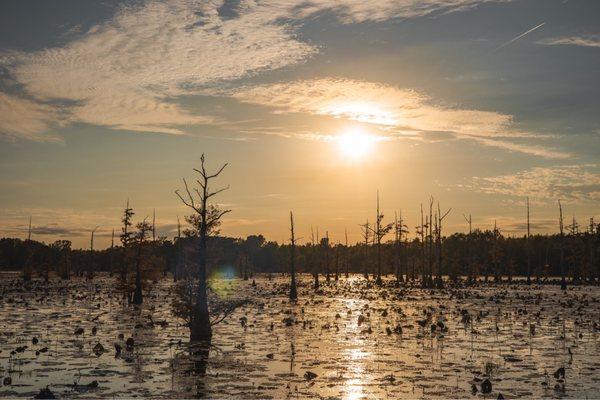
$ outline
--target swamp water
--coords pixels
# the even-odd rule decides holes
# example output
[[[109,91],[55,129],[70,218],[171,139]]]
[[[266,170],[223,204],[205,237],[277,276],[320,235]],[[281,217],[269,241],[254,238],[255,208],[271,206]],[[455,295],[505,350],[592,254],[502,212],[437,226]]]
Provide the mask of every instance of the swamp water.
[[[0,397],[32,397],[48,386],[55,396],[76,398],[121,397],[299,398],[310,397],[350,399],[371,398],[497,398],[500,392],[504,398],[600,398],[600,288],[589,286],[572,287],[564,293],[556,286],[505,285],[428,291],[416,287],[396,288],[390,279],[382,289],[367,283],[358,274],[325,284],[314,294],[310,275],[299,275],[299,301],[292,305],[287,298],[289,277],[256,277],[256,285],[236,278],[218,278],[212,283],[222,297],[246,298],[251,301],[215,327],[207,358],[189,350],[187,329],[172,313],[173,282],[166,278],[149,286],[142,307],[128,305],[116,288],[116,280],[102,274],[92,282],[76,277],[70,281],[51,280],[49,285],[37,279],[25,286],[17,277],[4,275],[0,285]]]

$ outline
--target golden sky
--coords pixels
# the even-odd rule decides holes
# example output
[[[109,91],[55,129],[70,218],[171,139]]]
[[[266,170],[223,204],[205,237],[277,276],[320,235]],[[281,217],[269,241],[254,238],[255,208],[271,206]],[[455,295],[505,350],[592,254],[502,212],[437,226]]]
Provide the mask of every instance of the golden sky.
[[[489,229],[496,222],[506,234],[522,234],[526,196],[531,197],[534,232],[556,231],[557,198],[584,224],[600,210],[600,167],[596,158],[600,150],[600,86],[597,69],[600,62],[600,4],[594,1],[514,0],[282,1],[148,1],[92,4],[65,0],[47,3],[3,2],[0,11],[0,235],[24,237],[32,215],[34,238],[47,241],[68,237],[78,246],[87,246],[89,231],[99,224],[99,245],[107,245],[113,227],[118,233],[120,213],[128,198],[140,219],[156,210],[158,232],[172,238],[177,217],[187,213],[173,192],[198,163],[203,151],[212,166],[230,162],[219,183],[232,186],[218,201],[230,209],[222,233],[234,236],[262,233],[269,239],[281,241],[287,239],[287,214],[294,209],[301,237],[308,238],[311,225],[341,241],[346,228],[352,242],[359,239],[359,223],[373,216],[377,189],[387,219],[402,209],[412,233],[419,220],[419,206],[432,196],[452,212],[447,219],[446,232],[466,230],[463,215],[471,213],[476,226]]]

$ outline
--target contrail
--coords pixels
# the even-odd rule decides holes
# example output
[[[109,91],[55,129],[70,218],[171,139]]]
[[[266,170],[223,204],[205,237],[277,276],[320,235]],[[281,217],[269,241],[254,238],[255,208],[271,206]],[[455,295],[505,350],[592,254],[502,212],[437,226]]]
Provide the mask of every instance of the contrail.
[[[521,34],[509,41],[494,49],[494,52],[511,44],[523,37],[545,25],[545,22],[542,23],[532,28]]]

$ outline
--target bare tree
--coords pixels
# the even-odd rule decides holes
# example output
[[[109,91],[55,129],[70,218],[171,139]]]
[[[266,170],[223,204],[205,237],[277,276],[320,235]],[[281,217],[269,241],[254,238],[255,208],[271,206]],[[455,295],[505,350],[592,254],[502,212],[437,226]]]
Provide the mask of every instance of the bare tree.
[[[436,226],[436,240],[437,262],[437,275],[436,284],[439,289],[443,288],[443,277],[442,279],[443,271],[443,264],[442,262],[443,258],[442,227],[442,223],[446,216],[451,212],[452,208],[449,209],[442,215],[438,201],[437,219]]]
[[[130,231],[130,229],[133,225],[132,219],[135,214],[133,210],[129,204],[129,200],[127,200],[126,207],[124,210],[122,220],[121,220],[123,224],[122,231],[120,238],[123,248],[123,258],[121,270],[121,279],[124,283],[127,281],[128,270],[129,256],[129,248],[131,243],[133,239],[133,232]]]
[[[495,219],[494,224],[493,235],[492,252],[491,256],[494,272],[494,282],[498,284],[501,280],[500,264],[501,258],[501,254],[500,241],[501,235],[500,231],[497,226],[497,222]]]
[[[561,203],[559,198],[558,202],[559,210],[559,223],[560,245],[560,261],[561,283],[561,289],[566,290],[567,288],[565,276],[564,255],[564,231],[563,212]]]
[[[330,247],[329,240],[328,231],[326,231],[326,235],[325,237],[321,239],[321,245],[323,249],[325,257],[325,264],[326,282],[329,283],[330,281],[330,264],[329,253]]]
[[[176,282],[179,278],[179,276],[183,269],[183,261],[184,257],[181,239],[181,225],[179,216],[177,216],[177,235],[174,240],[175,244],[176,258],[173,275],[173,280]]]
[[[90,259],[89,263],[90,263],[88,270],[87,277],[87,279],[92,280],[94,277],[94,235],[97,230],[100,226],[96,226],[91,232],[90,249]]]
[[[425,227],[424,220],[423,207],[422,202],[420,206],[421,224],[417,228],[417,233],[420,237],[421,253],[421,280],[423,286],[425,283],[425,258],[426,254],[425,233]]]
[[[381,242],[384,237],[389,233],[393,226],[392,222],[388,224],[383,224],[383,220],[384,216],[380,211],[379,192],[377,194],[376,221],[372,230],[373,234],[373,240],[376,245],[377,255],[377,272],[375,282],[378,285],[382,285],[381,262]]]
[[[364,225],[360,225],[362,230],[362,235],[364,242],[364,255],[363,274],[364,278],[368,280],[369,279],[368,270],[369,259],[368,254],[370,235],[372,229],[369,223],[368,218]]]
[[[195,196],[184,178],[185,195],[180,194],[179,189],[174,192],[184,204],[195,212],[199,218],[198,234],[199,238],[198,256],[199,260],[198,282],[195,292],[195,301],[191,311],[189,322],[191,341],[206,341],[211,339],[212,335],[211,321],[208,306],[207,283],[207,239],[220,223],[220,219],[231,210],[221,210],[218,206],[208,203],[214,196],[228,189],[228,186],[211,192],[209,186],[210,180],[218,177],[228,164],[224,165],[214,173],[206,172],[204,154],[201,155],[201,169],[193,169],[201,177],[195,181],[200,186],[193,189]]]
[[[114,228],[112,229],[111,238],[111,246],[109,252],[110,250],[110,257],[109,272],[109,276],[111,276],[112,278],[114,271],[114,239],[115,235]]]
[[[151,226],[152,232],[152,241],[155,242],[156,240],[156,233],[155,220],[156,212],[155,214],[155,209],[153,209],[152,228]]]
[[[348,238],[347,231],[345,228],[345,243],[344,254],[345,274],[345,278],[348,279],[349,277],[349,266],[348,251],[349,253],[348,244]]]
[[[427,276],[426,287],[433,287],[433,278],[432,280],[433,272],[433,263],[434,259],[433,252],[433,232],[434,224],[433,205],[434,201],[433,196],[430,196],[429,215],[427,221],[427,233],[426,237],[427,243],[427,267]]]
[[[296,240],[294,232],[294,223],[293,214],[290,210],[290,230],[291,234],[290,239],[291,244],[290,265],[291,279],[290,292],[289,296],[292,301],[297,300],[297,289],[295,267],[295,254]]]
[[[527,263],[527,284],[530,285],[531,283],[531,255],[530,232],[530,207],[529,198],[528,196],[526,201],[527,209],[527,234],[526,241]]]
[[[311,226],[311,256],[310,260],[312,263],[313,281],[314,279],[313,287],[315,291],[319,289],[320,285],[319,281],[318,258],[318,248],[315,244],[319,242],[318,235],[318,227],[316,233],[316,241],[315,236],[312,225]]]
[[[339,249],[341,245],[342,244],[338,243],[334,246],[335,250],[335,268],[334,279],[337,283],[339,280]]]
[[[589,234],[589,247],[590,253],[589,257],[590,273],[590,280],[592,281],[596,280],[596,281],[600,280],[600,275],[597,271],[593,271],[596,264],[597,232],[600,233],[600,224],[595,224],[593,216],[591,219],[590,217]]]
[[[142,279],[141,275],[142,261],[142,252],[144,244],[149,233],[154,228],[148,223],[146,217],[144,220],[136,225],[137,231],[135,234],[135,239],[137,243],[136,268],[135,287],[133,296],[132,303],[137,305],[142,304],[143,300],[142,287]]]
[[[472,258],[472,250],[471,246],[472,238],[472,217],[470,213],[468,217],[463,214],[463,216],[469,227],[469,231],[467,239],[468,259],[467,261],[468,265],[468,280],[471,284],[475,280],[475,276],[474,265]]]

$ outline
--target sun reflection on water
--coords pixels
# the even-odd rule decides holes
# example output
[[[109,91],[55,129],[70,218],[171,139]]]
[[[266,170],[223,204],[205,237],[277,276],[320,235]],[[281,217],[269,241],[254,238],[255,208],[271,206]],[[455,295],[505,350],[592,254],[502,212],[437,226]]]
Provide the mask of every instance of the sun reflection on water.
[[[359,399],[366,397],[364,390],[364,380],[363,376],[365,372],[365,360],[369,360],[371,353],[366,351],[360,347],[346,349],[346,358],[349,362],[349,373],[351,374],[351,378],[347,380],[344,389],[344,399],[352,400]],[[357,346],[361,345],[362,340],[356,340],[355,342]]]

